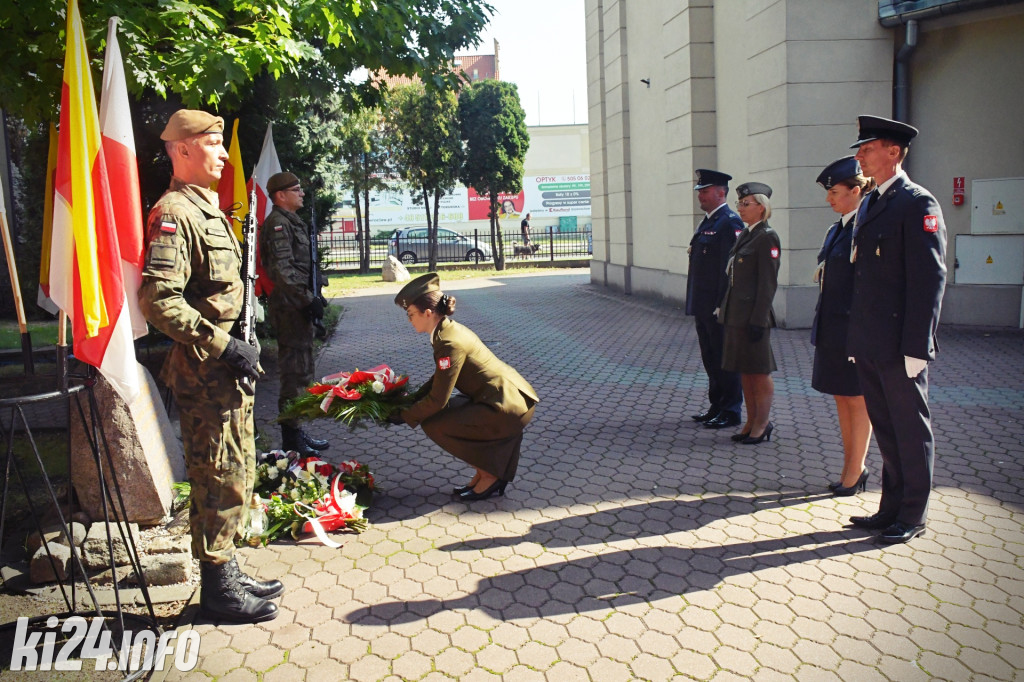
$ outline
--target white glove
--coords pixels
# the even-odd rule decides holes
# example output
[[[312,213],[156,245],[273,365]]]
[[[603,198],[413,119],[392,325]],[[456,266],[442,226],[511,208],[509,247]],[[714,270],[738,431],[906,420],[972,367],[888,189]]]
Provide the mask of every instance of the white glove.
[[[720,311],[720,307],[716,307],[713,312],[713,316],[714,316],[716,320],[718,320]]]
[[[908,356],[905,356],[905,367],[908,378],[916,378],[923,370],[927,366],[928,362],[927,360],[920,359]]]
[[[855,364],[856,361],[854,356],[849,356],[848,359],[849,362]]]

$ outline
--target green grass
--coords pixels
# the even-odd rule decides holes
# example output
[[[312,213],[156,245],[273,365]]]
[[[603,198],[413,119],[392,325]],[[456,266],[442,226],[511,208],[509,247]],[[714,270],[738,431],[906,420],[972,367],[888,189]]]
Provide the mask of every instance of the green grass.
[[[27,326],[33,347],[48,346],[55,346],[57,339],[57,320],[29,322]],[[19,326],[16,321],[5,320],[0,322],[0,349],[21,348],[21,335]],[[67,338],[70,339],[70,325],[68,325]]]
[[[333,274],[329,276],[330,284],[325,290],[325,295],[329,298],[339,297],[355,291],[393,286],[395,282],[385,282],[379,271],[366,274]],[[438,269],[442,280],[458,280],[499,277],[504,276],[535,273],[551,273],[552,267],[524,266],[516,266],[500,271],[490,268],[476,269],[474,265],[472,269],[447,268],[442,264]],[[427,272],[426,266],[413,266],[410,270],[410,274],[414,277]]]

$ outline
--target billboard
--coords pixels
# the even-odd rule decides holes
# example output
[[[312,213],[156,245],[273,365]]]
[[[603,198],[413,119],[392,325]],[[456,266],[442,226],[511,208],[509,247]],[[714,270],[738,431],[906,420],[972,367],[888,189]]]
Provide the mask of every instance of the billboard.
[[[498,220],[518,220],[522,212],[524,198],[524,194],[521,190],[518,194],[498,193],[499,205]],[[469,220],[489,220],[488,208],[489,196],[479,196],[474,188],[470,187],[468,191]]]
[[[576,174],[574,175],[540,175],[524,177],[525,210],[531,213],[534,218],[568,216],[591,216],[590,191],[590,174]]]
[[[409,189],[396,186],[388,189],[370,192],[370,227],[402,227],[426,225],[426,211],[422,202],[416,203],[414,199],[421,199],[421,193],[414,197]],[[458,185],[454,190],[442,196],[439,205],[438,221],[440,225],[467,221],[469,213],[466,188]],[[347,199],[336,213],[335,218],[347,219],[355,217],[355,209],[351,201]]]

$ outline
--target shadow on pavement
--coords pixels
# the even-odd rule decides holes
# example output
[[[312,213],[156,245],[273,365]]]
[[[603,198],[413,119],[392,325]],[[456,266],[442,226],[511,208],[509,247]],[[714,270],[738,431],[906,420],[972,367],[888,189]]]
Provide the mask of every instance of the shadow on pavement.
[[[526,535],[482,538],[444,545],[437,549],[444,551],[486,550],[490,548],[515,546],[521,543],[536,543],[546,548],[583,546],[692,531],[715,520],[751,514],[763,510],[804,504],[830,497],[830,494],[812,495],[802,492],[793,492],[761,496],[739,495],[713,495],[691,500],[661,500],[535,523]]]
[[[714,588],[727,578],[740,574],[869,551],[877,548],[873,538],[865,538],[862,531],[844,530],[709,547],[691,548],[667,546],[622,550],[518,571],[480,580],[474,592],[455,600],[431,599],[389,602],[359,609],[341,617],[345,622],[363,625],[394,625],[418,621],[439,613],[459,609],[478,609],[499,620],[577,614],[640,603],[653,603],[659,600]]]

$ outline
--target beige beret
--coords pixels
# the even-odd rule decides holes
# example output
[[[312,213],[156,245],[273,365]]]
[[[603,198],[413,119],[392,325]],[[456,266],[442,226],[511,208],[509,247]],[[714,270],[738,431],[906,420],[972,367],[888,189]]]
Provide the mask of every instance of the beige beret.
[[[268,180],[267,185],[267,193],[272,194],[275,192],[295,186],[300,184],[298,177],[289,172],[281,172],[271,176]]]
[[[224,121],[222,117],[216,116],[204,111],[196,110],[180,109],[170,116],[165,128],[160,137],[165,141],[179,141],[197,135],[211,133],[224,133]]]
[[[405,285],[395,297],[395,303],[405,309],[408,309],[409,305],[415,303],[419,298],[428,293],[435,291],[440,291],[439,280],[437,273],[427,273],[412,280]]]

